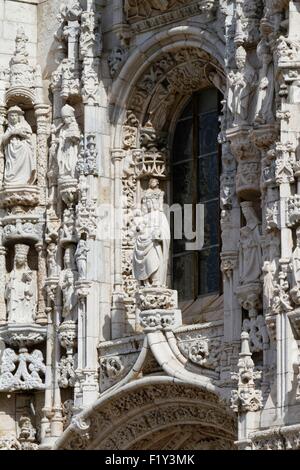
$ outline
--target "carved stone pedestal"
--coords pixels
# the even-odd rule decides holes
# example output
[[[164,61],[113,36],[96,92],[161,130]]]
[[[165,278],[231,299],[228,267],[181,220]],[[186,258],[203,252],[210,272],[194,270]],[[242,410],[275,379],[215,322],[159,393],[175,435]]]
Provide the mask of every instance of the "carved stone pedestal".
[[[76,202],[78,195],[78,181],[75,179],[69,178],[65,178],[67,179],[59,179],[58,182],[58,188],[62,199],[67,206],[68,206],[73,203]]]
[[[236,289],[236,294],[240,303],[243,308],[249,312],[249,317],[256,317],[258,313],[258,310],[261,306],[261,299],[262,287],[260,283],[251,283],[240,286]]]
[[[39,188],[35,186],[4,186],[3,190],[0,193],[0,207],[26,206],[35,206],[39,204]]]

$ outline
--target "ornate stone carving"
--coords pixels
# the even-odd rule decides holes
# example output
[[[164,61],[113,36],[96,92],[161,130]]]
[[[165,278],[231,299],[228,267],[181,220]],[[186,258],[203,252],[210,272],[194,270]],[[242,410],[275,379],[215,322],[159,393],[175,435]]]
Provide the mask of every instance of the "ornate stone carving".
[[[100,363],[101,369],[106,376],[107,378],[114,379],[122,374],[124,367],[120,358],[115,356],[111,357],[101,358]]]
[[[148,287],[138,290],[138,305],[141,310],[162,309],[171,309],[177,307],[176,302],[174,296],[176,296],[176,292],[168,289],[162,288],[155,288]]]
[[[77,273],[75,269],[74,256],[74,247],[70,246],[66,248],[64,256],[64,268],[61,273],[60,284],[63,296],[63,307],[62,314],[63,318],[69,320],[73,320],[74,318],[77,301],[75,294],[75,283],[77,279]]]
[[[11,433],[12,434],[5,434],[7,435],[1,437],[0,440],[0,450],[10,451],[15,450],[22,450],[21,445],[17,438],[16,438],[15,434]]]
[[[136,219],[136,239],[133,257],[133,270],[135,278],[143,285],[148,286],[166,286],[167,270],[170,240],[170,231],[169,224],[163,210],[162,206],[164,194],[159,188],[159,181],[152,177],[149,181],[149,188],[145,192],[142,199],[142,214]]]
[[[292,310],[291,301],[289,293],[289,289],[290,287],[288,277],[289,279],[289,265],[288,261],[284,260],[280,260],[280,264],[281,268],[278,275],[278,282],[275,282],[274,291],[273,290],[272,309],[273,313],[277,313],[288,312]]]
[[[294,147],[292,143],[288,143],[284,144],[280,142],[276,142],[276,148],[277,156],[275,164],[275,171],[276,181],[278,184],[287,183],[292,183],[294,180],[294,172],[293,167],[296,161],[295,156],[295,151]]]
[[[28,268],[27,259],[29,249],[29,245],[15,245],[14,267],[9,276],[5,291],[5,295],[7,306],[8,321],[14,323],[19,323],[28,324],[34,322],[36,313],[37,301],[37,289],[35,273]]]
[[[17,106],[9,108],[8,115],[8,127],[1,140],[5,150],[5,163],[4,184],[16,187],[17,186],[31,185],[34,184],[36,177],[36,162],[31,136],[32,138],[32,132],[31,128],[24,118],[24,112]]]
[[[59,134],[58,138],[57,161],[58,162],[59,178],[64,179],[75,179],[75,173],[79,152],[79,144],[81,136],[79,128],[75,118],[74,108],[66,104],[61,110],[61,114],[63,122],[56,130]]]
[[[75,260],[76,262],[79,279],[86,279],[87,273],[87,254],[89,250],[87,246],[87,242],[85,240],[81,239],[78,243],[75,253]]]
[[[82,200],[77,204],[76,209],[75,227],[77,238],[87,237],[85,238],[89,239],[93,239],[96,237],[97,227],[96,201]]]
[[[297,227],[296,232],[296,246],[292,254],[291,261],[291,274],[292,272],[291,281],[291,289],[290,293],[291,297],[296,305],[300,305],[300,227]]]
[[[2,357],[0,379],[0,390],[3,391],[26,390],[36,389],[41,390],[45,388],[42,377],[45,373],[45,366],[42,352],[39,350],[35,350],[29,354],[26,348],[21,348],[18,354],[12,349],[8,348],[4,350]]]
[[[268,349],[269,345],[269,337],[267,328],[263,314],[256,317],[252,317],[243,321],[243,330],[249,334],[249,343],[251,352],[257,352]]]
[[[255,71],[247,59],[247,54],[245,50],[242,46],[238,46],[235,57],[237,68],[236,72],[231,71],[228,75],[228,79],[230,87],[227,100],[228,106],[234,117],[233,126],[240,126],[247,125],[249,120],[249,101],[256,75]]]
[[[75,371],[77,368],[77,355],[73,355],[75,356],[63,356],[60,361],[59,363],[58,370],[59,376],[58,383],[61,388],[63,388],[74,387],[78,378]]]
[[[126,59],[128,54],[128,50],[125,47],[119,46],[113,48],[108,58],[108,63],[110,71],[110,74],[113,79],[116,78],[122,67]]]
[[[215,370],[219,367],[220,363],[221,348],[221,344],[220,340],[216,339],[199,339],[189,344],[185,349],[188,354],[189,359],[194,363],[202,367]]]
[[[96,134],[88,134],[86,137],[86,148],[82,139],[81,144],[81,148],[77,165],[77,170],[79,174],[86,176],[91,175],[98,176],[97,161],[98,155],[96,147]]]
[[[27,416],[22,416],[20,419],[19,424],[20,430],[18,439],[21,445],[21,450],[38,450],[39,445],[35,442],[36,436],[36,430],[33,426],[31,422],[31,419]]]
[[[257,55],[261,64],[258,85],[257,97],[254,121],[259,124],[272,123],[274,120],[273,104],[274,94],[274,66],[272,60],[273,59],[270,47],[266,39],[264,37],[259,43],[257,47]]]
[[[238,373],[232,373],[232,379],[238,381],[238,389],[233,391],[231,395],[231,406],[234,411],[238,413],[244,413],[250,411],[259,411],[262,407],[262,394],[260,390],[255,389],[255,381],[261,378],[261,371],[254,371],[254,365],[249,347],[249,337],[248,333],[244,332],[241,335],[241,349],[240,358],[238,364]]]

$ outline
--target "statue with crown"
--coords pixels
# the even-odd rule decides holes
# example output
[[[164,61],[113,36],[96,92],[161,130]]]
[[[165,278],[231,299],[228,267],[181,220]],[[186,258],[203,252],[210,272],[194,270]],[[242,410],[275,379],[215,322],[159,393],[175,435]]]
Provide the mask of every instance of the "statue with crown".
[[[36,163],[35,150],[32,141],[32,129],[25,119],[23,110],[17,106],[13,106],[8,111],[8,126],[2,137],[2,143],[4,150],[5,159],[4,182],[5,187],[12,187],[32,185],[36,182]]]
[[[29,268],[27,259],[28,259],[29,246],[24,244],[16,244],[15,247],[14,263],[12,271],[8,274],[8,279],[5,290],[5,296],[8,319],[8,323],[26,324],[34,323],[37,304],[37,288],[36,273]]]

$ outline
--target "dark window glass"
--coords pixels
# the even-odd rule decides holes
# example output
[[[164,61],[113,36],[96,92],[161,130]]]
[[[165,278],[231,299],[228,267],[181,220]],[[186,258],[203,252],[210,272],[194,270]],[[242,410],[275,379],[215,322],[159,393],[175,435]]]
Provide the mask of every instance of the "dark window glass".
[[[220,167],[218,138],[219,126],[219,92],[215,89],[206,89],[193,95],[183,111],[177,123],[173,144],[172,183],[173,204],[193,204],[193,215],[190,229],[195,229],[196,211],[196,204],[201,203],[204,207],[204,244],[201,250],[186,251],[186,241],[183,236],[182,240],[173,240],[173,286],[178,292],[180,301],[196,299],[200,295],[220,292],[220,235],[219,231],[220,209],[219,205],[220,177]]]

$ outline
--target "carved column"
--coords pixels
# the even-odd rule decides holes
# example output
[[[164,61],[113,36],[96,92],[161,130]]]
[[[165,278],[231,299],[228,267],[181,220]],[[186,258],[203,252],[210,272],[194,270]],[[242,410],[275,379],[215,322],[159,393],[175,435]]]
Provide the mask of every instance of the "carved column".
[[[4,154],[2,148],[2,146],[0,146],[0,188],[2,187],[3,181],[4,171],[5,165]],[[4,132],[4,126],[6,114],[6,107],[4,106],[0,106],[0,137]]]
[[[38,243],[35,245],[38,255],[38,310],[36,320],[36,322],[42,324],[46,324],[47,322],[46,305],[45,301],[44,292],[45,281],[47,276],[46,255],[45,249],[43,243]]]
[[[114,285],[112,313],[112,339],[114,339],[122,336],[123,328],[124,330],[125,314],[124,301],[122,287],[122,225],[123,221],[122,212],[122,161],[125,156],[123,149],[112,149],[112,161],[114,165]]]
[[[40,189],[40,201],[43,206],[46,202],[47,175],[48,155],[48,145],[47,141],[49,134],[49,106],[41,104],[35,105],[35,111],[37,122],[37,177],[38,185]]]
[[[5,294],[6,272],[6,248],[2,246],[0,246],[0,325],[5,324],[6,322],[6,311]]]

